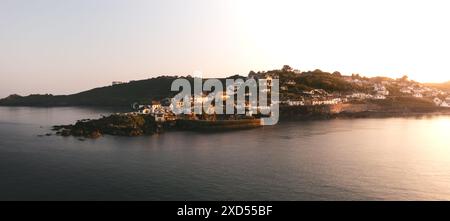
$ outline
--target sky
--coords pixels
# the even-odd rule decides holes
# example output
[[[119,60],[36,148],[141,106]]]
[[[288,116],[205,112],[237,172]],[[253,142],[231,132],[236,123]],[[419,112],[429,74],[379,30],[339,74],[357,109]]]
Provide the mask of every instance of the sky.
[[[69,94],[96,87],[109,85],[113,81],[124,81],[145,79],[161,75],[188,75],[200,70],[205,77],[223,77],[236,74],[246,75],[249,71],[280,69],[284,63],[303,71],[318,69],[326,71],[339,71],[344,74],[359,73],[366,76],[381,76],[400,77],[406,74],[412,79],[424,82],[441,82],[450,80],[449,61],[450,55],[449,0],[379,0],[375,1],[359,0],[135,0],[0,0],[0,97],[15,94],[27,95],[33,93]]]

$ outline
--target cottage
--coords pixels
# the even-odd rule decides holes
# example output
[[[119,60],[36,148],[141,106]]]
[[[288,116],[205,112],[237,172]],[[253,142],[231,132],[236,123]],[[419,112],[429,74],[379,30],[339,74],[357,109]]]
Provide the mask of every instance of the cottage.
[[[326,99],[320,100],[316,99],[312,101],[312,105],[314,106],[319,105],[333,105],[337,104],[341,102],[341,99],[337,98],[333,99]]]
[[[423,98],[423,95],[420,93],[415,93],[413,96],[417,98]]]
[[[323,105],[324,104],[322,100],[313,100],[312,103],[313,106],[319,105]]]
[[[288,85],[296,85],[296,82],[294,80],[290,80],[285,83]]]
[[[348,98],[359,99],[369,99],[373,98],[373,96],[369,94],[361,93],[354,93],[352,94],[347,96]]]
[[[386,98],[386,96],[379,94],[375,95],[373,98],[376,100],[385,100]]]
[[[440,106],[442,104],[442,100],[436,97],[436,98],[433,99],[433,103],[434,102],[436,106]]]
[[[188,109],[188,106],[185,107],[185,105],[184,100],[179,100],[175,102],[175,106],[173,103],[174,99],[171,99],[172,101],[170,105],[169,104],[169,108],[170,112],[172,112],[176,109],[175,108],[179,110],[185,110],[185,108]],[[187,101],[189,102],[188,99]],[[186,97],[185,99],[187,99]],[[188,104],[189,106],[189,103]],[[192,105],[191,106],[192,108]]]
[[[388,96],[390,93],[383,84],[375,84],[374,86],[374,90],[377,94],[385,96]]]
[[[304,106],[305,104],[306,103],[302,100],[299,100],[295,101],[294,99],[294,101],[288,100],[287,103],[289,106]]]
[[[158,101],[152,101],[151,109],[151,113],[156,113],[160,108],[161,110],[162,106],[160,102]]]
[[[401,88],[400,91],[401,93],[408,94],[412,94],[412,90],[410,88],[406,87],[405,88]]]
[[[377,91],[382,91],[386,90],[385,86],[381,84],[374,84],[374,90]]]

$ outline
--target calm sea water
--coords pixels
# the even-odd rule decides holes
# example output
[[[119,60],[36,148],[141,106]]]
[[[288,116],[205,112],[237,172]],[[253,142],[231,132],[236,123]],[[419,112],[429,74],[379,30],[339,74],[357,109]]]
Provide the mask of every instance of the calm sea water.
[[[99,117],[112,111],[81,108],[16,108],[0,107],[0,200],[450,200],[450,141],[449,137],[450,117],[438,117],[419,119],[412,118],[336,120],[286,123],[275,126],[251,130],[208,134],[189,132],[174,132],[148,137],[129,138],[108,136],[95,140],[81,141],[73,137],[66,138],[54,136],[37,137],[37,135],[48,133],[51,125],[71,123],[78,119]]]

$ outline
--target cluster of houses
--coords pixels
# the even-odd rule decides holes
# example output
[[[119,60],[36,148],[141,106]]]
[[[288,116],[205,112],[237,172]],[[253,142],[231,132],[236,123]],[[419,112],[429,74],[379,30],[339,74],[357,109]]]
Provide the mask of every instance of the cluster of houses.
[[[431,97],[443,96],[447,94],[446,93],[440,90],[428,87],[423,86],[418,84],[412,84],[414,85],[405,86],[400,89],[400,91],[401,93],[410,95],[418,98]]]
[[[373,91],[370,93],[357,92],[345,94],[337,93],[330,94],[323,90],[318,90],[304,91],[295,99],[290,99],[282,100],[281,104],[292,106],[325,105],[332,105],[357,100],[361,101],[364,100],[384,100],[393,95],[387,88],[391,86],[399,89],[400,93],[404,96],[409,96],[417,98],[422,98],[430,100],[433,100],[436,105],[442,107],[450,107],[450,96],[445,99],[441,99],[449,95],[441,90],[425,86],[421,84],[413,82],[398,81],[394,80],[390,81],[386,80],[377,82],[375,83],[369,80],[360,78],[354,78],[350,76],[341,76],[346,81],[359,86],[364,86],[373,87]],[[281,91],[287,91],[291,86],[295,86],[296,82],[294,80],[290,80],[283,83],[280,87]]]
[[[315,89],[308,91],[303,91],[297,99],[290,99],[282,100],[281,103],[282,104],[290,106],[305,106],[328,105],[334,105],[351,101],[358,100],[368,100],[366,99],[382,100],[386,99],[390,93],[383,84],[374,84],[373,86],[374,88],[373,93],[367,93],[357,92],[345,94],[343,93],[333,93],[331,94],[322,89]],[[296,81],[288,81],[283,85],[281,87],[282,91],[286,90],[290,86],[294,86]]]
[[[347,76],[342,76],[343,79],[354,84],[373,88],[370,93],[359,92],[347,93],[330,93],[322,89],[315,89],[301,92],[296,94],[295,98],[283,98],[279,102],[280,105],[293,106],[305,106],[334,105],[353,101],[374,100],[383,100],[390,96],[394,96],[387,88],[393,86],[400,89],[400,93],[404,95],[419,98],[426,98],[432,100],[437,106],[444,107],[450,107],[450,96],[444,99],[448,94],[440,90],[424,86],[415,82],[391,81],[379,81],[375,83],[365,79],[360,79]],[[148,114],[154,116],[156,121],[160,122],[173,120],[180,116],[175,116],[172,111],[174,107],[171,99],[167,98],[161,101],[153,101],[151,105],[140,105],[138,114]],[[279,78],[279,75],[266,73],[258,76],[257,75],[249,76],[249,78],[257,80],[260,79],[265,79],[266,92],[271,93],[273,79]],[[224,101],[234,96],[243,83],[237,80],[234,84],[229,86],[221,95]],[[193,96],[190,101],[192,110],[198,104],[211,103],[212,97],[202,93],[201,96]],[[234,103],[236,109],[245,109],[248,117],[262,110],[253,107],[250,103],[246,102],[241,105]],[[287,80],[280,85],[281,93],[286,92],[291,87],[296,87],[296,80]],[[215,107],[211,104],[206,111],[207,114],[215,114]],[[184,109],[184,102],[180,101],[176,103],[178,109]],[[194,114],[186,117],[197,118]],[[248,92],[244,95],[250,96],[252,92]]]
[[[156,122],[163,122],[175,119],[175,115],[172,113],[170,105],[164,100],[162,101],[154,101],[149,105],[140,105],[138,108],[138,114],[150,115],[154,116]]]
[[[437,97],[433,99],[433,102],[438,106],[443,107],[450,108],[450,96],[445,99],[443,99],[437,98]]]
[[[160,101],[152,101],[152,105],[140,105],[138,108],[137,114],[141,114],[150,115],[154,116],[156,121],[159,122],[170,121],[182,117],[182,118],[197,119],[198,116],[194,114],[187,116],[183,114],[177,116],[173,113],[174,107],[174,103],[176,104],[176,108],[182,110],[186,108],[183,100],[175,102],[171,102],[173,98],[167,98]],[[202,93],[199,95],[190,97],[190,102],[191,113],[195,113],[194,108],[198,106],[202,107],[202,111],[209,115],[214,115],[216,110],[213,101],[217,95],[211,96],[206,93]],[[270,108],[270,106],[260,107],[253,107],[252,104],[247,101],[242,104],[238,104],[234,101],[234,109],[241,109],[245,110],[245,115],[249,117],[253,116],[257,112],[261,112],[265,108]],[[234,100],[235,95],[240,87],[242,87],[243,83],[242,81],[236,81],[226,89],[226,92],[221,92],[218,96],[222,96],[222,100],[225,101],[228,99],[233,98]],[[272,80],[276,76],[266,76],[264,79],[266,80],[264,84],[265,84],[266,88],[264,92],[270,94],[273,84]],[[206,102],[210,104],[205,110],[203,107]],[[251,92],[246,92],[245,95],[247,97],[252,95]],[[262,78],[256,76],[252,78],[257,80]]]
[[[416,83],[408,83],[402,82],[397,85],[401,87],[400,92],[405,95],[414,97],[419,98],[424,98],[433,100],[436,106],[445,107],[450,107],[450,96],[445,92],[441,90],[429,87]]]
[[[348,99],[346,97],[342,97],[339,95],[334,94],[330,94],[324,90],[320,89],[312,89],[314,90],[307,91],[303,91],[297,99],[291,99],[281,100],[280,103],[281,105],[294,106],[306,106],[327,105],[333,105],[345,102],[347,102]]]

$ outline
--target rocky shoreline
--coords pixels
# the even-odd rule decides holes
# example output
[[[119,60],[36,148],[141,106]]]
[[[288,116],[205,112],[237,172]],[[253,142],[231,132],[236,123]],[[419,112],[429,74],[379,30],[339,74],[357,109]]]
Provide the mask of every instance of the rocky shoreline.
[[[214,131],[237,130],[256,128],[261,126],[259,119],[223,120],[214,121],[204,120],[179,120],[164,122],[156,122],[153,116],[149,115],[131,114],[115,114],[103,117],[99,119],[90,119],[80,120],[72,125],[63,125],[53,126],[52,130],[56,132],[56,135],[67,137],[71,136],[83,138],[98,138],[104,135],[134,137],[138,136],[158,134],[167,131],[181,130],[209,132]],[[424,111],[388,110],[363,110],[355,112],[347,111],[338,112],[326,111],[323,109],[312,111],[297,109],[289,111],[282,109],[280,120],[282,122],[309,120],[349,119],[368,118],[415,117],[413,118],[439,116],[445,115],[450,116],[450,109],[439,109]],[[49,133],[44,136],[53,135]]]
[[[70,136],[88,138],[98,138],[104,135],[121,136],[133,137],[137,136],[158,134],[167,131],[181,130],[209,132],[214,131],[237,130],[261,127],[259,119],[222,120],[211,121],[211,120],[180,120],[161,122],[156,122],[153,116],[149,115],[133,114],[114,114],[112,115],[93,120],[89,119],[81,120],[77,121],[74,125],[61,125],[53,126],[52,130],[56,131],[56,135],[67,137]]]
[[[65,136],[70,136],[90,138],[97,138],[103,135],[124,136],[132,136],[151,135],[159,132],[165,128],[158,126],[151,115],[120,115],[114,114],[109,116],[94,120],[88,119],[78,121],[73,125],[63,125],[53,126],[53,131],[56,131],[56,135]]]

